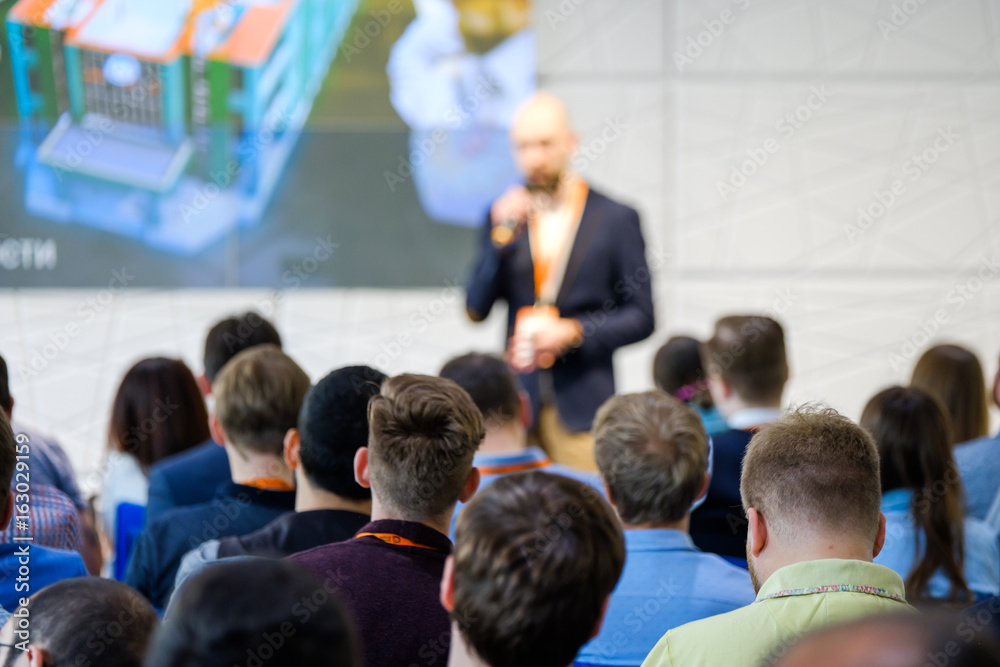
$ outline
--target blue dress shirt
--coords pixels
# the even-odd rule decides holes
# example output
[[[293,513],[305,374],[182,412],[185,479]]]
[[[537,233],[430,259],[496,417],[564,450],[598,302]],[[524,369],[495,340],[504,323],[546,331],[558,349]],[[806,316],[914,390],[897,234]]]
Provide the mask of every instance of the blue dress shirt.
[[[987,436],[957,445],[953,450],[956,463],[964,486],[966,498],[966,515],[973,518],[985,520],[991,505],[1000,490],[1000,434],[993,436]]]
[[[626,561],[623,573],[612,595],[600,634],[583,647],[577,658],[577,662],[601,665],[639,666],[661,637],[670,629],[697,620],[734,610],[753,602],[755,594],[748,571],[730,564],[719,556],[699,551],[686,532],[670,529],[631,529],[625,531]]]

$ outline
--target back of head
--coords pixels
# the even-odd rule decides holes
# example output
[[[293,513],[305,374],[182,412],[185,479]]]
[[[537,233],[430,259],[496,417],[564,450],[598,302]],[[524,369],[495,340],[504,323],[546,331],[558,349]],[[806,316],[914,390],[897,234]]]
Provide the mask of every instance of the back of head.
[[[372,488],[380,503],[406,520],[422,521],[443,516],[457,501],[472,469],[474,455],[485,435],[481,413],[467,393],[453,381],[437,377],[405,374],[387,380],[382,386],[381,393],[371,399],[369,410],[369,465]]]
[[[594,421],[595,457],[602,475],[608,486],[615,509],[623,522],[630,525],[675,523],[685,518],[703,486],[708,464],[708,437],[699,417],[691,408],[661,391],[650,391],[642,393],[612,396],[600,408]]]
[[[0,410],[0,517],[2,517],[6,503],[10,493],[10,489],[17,462],[17,447],[13,431],[5,413]],[[0,525],[0,531],[6,529],[6,525]]]
[[[10,412],[13,408],[9,386],[9,377],[7,365],[3,357],[0,355],[0,412]]]
[[[717,375],[730,385],[741,399],[750,403],[778,403],[789,375],[784,334],[781,325],[770,317],[755,315],[751,316],[727,316],[717,321],[713,335],[702,347],[703,364],[709,375]]]
[[[470,353],[455,358],[447,362],[441,370],[440,377],[452,380],[465,390],[482,413],[487,430],[503,425],[520,416],[520,387],[515,376],[506,362],[494,355]]]
[[[272,345],[263,345],[242,351],[222,369],[213,386],[213,392],[216,398],[215,410],[222,428],[230,442],[239,450],[281,457],[285,433],[296,425],[299,412],[305,396],[310,387],[310,380],[303,370],[277,347]]]
[[[867,403],[860,422],[874,437],[881,461],[881,485],[884,493],[899,488],[912,490],[911,512],[924,533],[927,545],[914,569],[906,578],[907,597],[914,600],[927,599],[930,580],[940,568],[951,579],[953,600],[964,599],[970,596],[962,571],[963,551],[963,518],[961,481],[952,455],[950,424],[943,405],[931,394],[915,387],[896,386],[881,391]]]
[[[787,544],[809,540],[814,532],[839,535],[841,540],[862,540],[870,551],[878,534],[881,500],[878,451],[868,432],[832,409],[805,407],[790,413],[775,422],[764,425],[749,443],[743,462],[740,488],[744,509],[755,508],[766,520],[770,529]]]
[[[661,346],[654,357],[653,370],[653,379],[657,388],[685,402],[693,403],[707,409],[712,406],[712,400],[707,385],[706,376],[700,354],[701,343],[697,339],[686,336],[674,336]]]
[[[50,656],[44,663],[55,666],[88,664],[104,667],[139,667],[142,663],[152,636],[159,622],[156,612],[143,596],[124,583],[95,577],[80,577],[59,581],[44,588],[28,599],[27,616],[30,620],[30,643],[40,648]]]
[[[535,471],[501,477],[474,497],[458,517],[454,554],[454,606],[452,614],[471,648],[491,667],[545,667],[571,664],[578,651],[596,630],[606,601],[620,578],[625,559],[624,538],[620,527],[609,505],[587,484],[561,476]]]
[[[298,418],[298,429],[300,436],[300,458],[304,473],[312,483],[327,491],[346,498],[361,500],[371,498],[371,490],[358,484],[354,475],[354,458],[358,449],[367,445],[369,434],[367,412],[370,398],[379,393],[381,385],[387,378],[384,374],[367,366],[350,366],[333,371],[314,385],[305,396]]]
[[[951,667],[1000,667],[1000,650],[994,638],[978,631],[982,629],[982,623],[950,614],[882,614],[831,626],[809,633],[786,651],[777,652],[766,664],[770,667],[927,667],[931,665],[947,665]]]
[[[206,338],[204,357],[204,372],[209,381],[213,382],[226,363],[242,351],[259,345],[270,344],[282,348],[282,342],[279,334],[271,323],[255,312],[250,311],[241,315],[228,317],[215,324],[210,330]]]
[[[193,375],[182,360],[162,358],[143,359],[133,366],[124,376],[114,400],[109,429],[109,448],[132,454],[145,469],[171,455],[184,451],[209,439],[208,415],[204,400]]]
[[[228,667],[232,665],[334,665],[346,667],[361,667],[352,621],[342,603],[319,582],[295,565],[287,561],[253,558],[249,559],[231,559],[206,569],[190,579],[178,592],[170,613],[154,640],[145,667]]]
[[[953,444],[961,443],[986,435],[989,427],[988,402],[984,375],[981,363],[973,352],[957,345],[938,345],[928,349],[917,362],[911,378],[911,385],[926,391],[940,400],[948,412],[951,422]]]

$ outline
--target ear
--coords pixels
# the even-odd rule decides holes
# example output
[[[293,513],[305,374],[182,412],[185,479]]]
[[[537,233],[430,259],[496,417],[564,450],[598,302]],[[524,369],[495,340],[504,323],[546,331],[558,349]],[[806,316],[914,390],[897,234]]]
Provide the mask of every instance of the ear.
[[[204,373],[201,373],[196,379],[197,384],[203,396],[208,396],[212,394],[212,383]]]
[[[994,380],[993,391],[993,395],[994,403],[1000,408],[1000,370],[999,368]]]
[[[220,445],[225,446],[226,442],[226,436],[222,428],[216,413],[212,412],[209,417],[209,424],[210,434],[214,441]]]
[[[361,447],[356,452],[354,460],[354,468],[355,478],[358,484],[364,488],[371,488],[370,473],[368,457],[368,447]]]
[[[518,395],[519,399],[520,417],[521,425],[526,429],[530,427],[533,417],[530,397],[527,392],[521,390]]]
[[[473,466],[459,497],[460,502],[465,503],[469,501],[475,494],[479,487],[481,479],[481,475],[479,470],[477,467]]]
[[[873,547],[873,553],[872,555],[873,559],[878,556],[884,546],[886,534],[886,518],[884,514],[880,512],[879,525]]]
[[[293,427],[287,431],[283,442],[283,455],[285,463],[293,472],[300,466],[300,435],[298,429]]]
[[[748,529],[748,554],[757,558],[767,545],[768,535],[768,528],[764,517],[754,508],[747,509]]]
[[[36,645],[29,645],[27,653],[28,662],[31,667],[43,667],[46,665],[51,663],[52,657],[48,652]]]
[[[452,612],[454,608],[454,557],[450,554],[446,559],[440,589],[440,601],[442,605],[448,612]]]
[[[610,594],[605,600],[602,606],[601,612],[597,622],[589,639],[595,639],[599,634],[609,606],[610,600]]]
[[[605,479],[602,474],[601,480],[603,488],[605,492],[606,497],[610,505],[617,511],[615,500],[610,487]]]
[[[13,515],[14,505],[14,495],[12,492],[8,491],[2,512],[0,515],[0,530],[5,530],[9,524]]]
[[[706,471],[704,478],[702,486],[695,499],[696,503],[699,499],[700,500],[706,496],[708,492],[710,485],[711,479],[711,475]]]

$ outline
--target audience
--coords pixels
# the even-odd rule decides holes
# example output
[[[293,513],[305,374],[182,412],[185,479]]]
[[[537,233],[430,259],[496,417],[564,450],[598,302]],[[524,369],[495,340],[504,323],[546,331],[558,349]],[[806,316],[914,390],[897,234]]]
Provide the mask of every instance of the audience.
[[[934,346],[925,351],[918,361],[912,373],[910,385],[926,391],[940,401],[948,414],[951,426],[951,442],[955,444],[969,441],[986,435],[989,427],[988,406],[983,369],[977,356],[973,352],[957,345],[947,344]]]
[[[29,541],[5,541],[0,544],[0,610],[0,614],[5,615],[19,606],[31,594],[49,584],[63,579],[88,575],[83,560],[79,553],[46,547]],[[24,499],[19,498],[12,485],[19,462],[26,460],[17,458],[30,455],[30,447],[20,435],[16,441],[5,412],[0,412],[0,528],[6,528],[13,518],[16,500],[19,507],[23,507]]]
[[[0,411],[4,412],[10,422],[13,432],[27,438],[31,452],[31,468],[32,492],[41,491],[45,497],[40,500],[39,505],[57,504],[64,505],[65,498],[45,491],[41,487],[51,487],[64,494],[76,508],[80,530],[76,548],[83,557],[89,573],[96,575],[100,573],[103,564],[99,540],[91,507],[81,491],[72,465],[64,450],[55,440],[41,435],[13,420],[14,398],[10,391],[8,370],[4,358],[0,355]],[[5,538],[0,535],[0,542],[10,541],[11,534]],[[69,523],[73,523],[71,519],[64,519]],[[52,545],[61,548],[67,547]]]
[[[110,546],[115,545],[118,506],[123,503],[146,506],[148,487],[147,473],[152,465],[174,454],[185,451],[204,441],[209,435],[207,412],[194,377],[183,361],[159,357],[141,360],[124,375],[114,400],[109,429],[107,458],[104,469],[104,481],[100,499],[103,527]]]
[[[882,508],[887,524],[885,546],[876,561],[898,572],[905,580],[908,599],[912,602],[943,600],[960,603],[972,603],[974,593],[984,596],[1000,594],[1000,544],[995,533],[977,519],[964,519],[961,482],[951,452],[951,428],[943,405],[930,394],[918,388],[891,387],[876,394],[866,405],[860,423],[874,436],[881,463]]]
[[[599,631],[611,593],[619,579],[625,559],[622,532],[610,508],[587,484],[559,475],[534,471],[504,477],[474,497],[459,518],[454,553],[448,558],[441,586],[441,602],[452,617],[452,639],[448,667],[569,667],[581,646]]]
[[[688,537],[689,509],[696,498],[707,491],[707,436],[698,414],[661,390],[611,397],[598,411],[594,426],[597,463],[608,489],[608,496],[623,526],[627,556],[624,573],[613,594],[600,635],[584,647],[578,658],[579,663],[639,666],[665,631],[686,623],[733,610],[753,602],[756,595],[748,572],[715,555],[701,552]]]
[[[948,378],[941,383],[948,391],[953,387],[957,399],[976,403],[976,408],[949,408],[954,420],[956,414],[965,414],[968,425],[965,433],[959,433],[955,442],[954,457],[966,492],[965,505],[967,516],[978,519],[986,519],[994,499],[1000,497],[1000,433],[987,436],[988,422],[988,412],[985,398],[978,402],[974,397],[976,382],[983,383],[983,375],[977,357],[967,352],[972,361],[961,365],[953,363],[954,369],[940,369]],[[1000,370],[993,380],[991,401],[1000,406]],[[961,383],[954,378],[961,374],[955,371],[960,367],[967,382]],[[922,386],[931,393],[936,393],[929,388],[933,381],[929,378]],[[995,528],[1000,533],[1000,523]],[[980,413],[973,417],[972,412]]]
[[[329,588],[289,562],[264,559],[247,559],[226,562],[196,575],[177,595],[175,611],[168,615],[153,640],[145,667],[168,667],[299,666],[361,667],[352,621],[343,605]]]
[[[83,554],[85,550],[83,531],[78,510],[66,494],[53,487],[44,484],[32,483],[27,484],[28,493],[24,494],[17,494],[15,477],[12,492],[28,499],[24,504],[28,509],[28,519],[26,524],[10,525],[0,532],[0,543],[7,543],[19,538],[30,538],[33,544],[42,545]],[[24,479],[31,479],[29,466]]]
[[[669,630],[643,662],[645,667],[672,665],[757,665],[775,646],[822,625],[870,614],[911,609],[905,602],[905,587],[899,575],[885,567],[871,563],[882,547],[885,536],[885,520],[880,511],[879,458],[873,439],[865,430],[830,409],[799,410],[761,427],[749,444],[743,464],[741,495],[749,526],[746,554],[757,597],[755,604]]]
[[[958,616],[943,615],[888,614],[879,617],[851,621],[810,633],[786,651],[777,652],[767,664],[771,667],[933,667],[1000,667],[1000,650],[995,639],[976,630],[976,625]]]
[[[207,540],[232,535],[243,535],[263,527],[286,512],[294,511],[295,498],[293,474],[283,460],[283,442],[287,431],[294,427],[305,395],[310,386],[309,378],[296,363],[274,346],[264,345],[245,350],[228,363],[215,380],[215,410],[209,421],[213,438],[223,444],[230,462],[231,482],[221,487],[213,500],[203,504],[176,508],[149,522],[138,540],[127,570],[126,581],[148,597],[156,608],[164,608],[172,591],[178,567],[184,554]]]
[[[343,598],[358,624],[364,662],[370,667],[422,664],[446,659],[451,635],[448,615],[438,599],[444,564],[452,545],[447,534],[456,503],[470,499],[479,485],[479,475],[472,458],[485,435],[481,414],[466,391],[448,379],[406,374],[387,380],[369,406],[369,445],[358,450],[353,464],[357,481],[372,490],[372,520],[350,541],[321,546],[289,557],[319,578],[324,577]]]
[[[690,406],[697,412],[709,435],[727,431],[729,427],[713,401],[701,358],[701,344],[697,339],[686,336],[673,336],[656,352],[653,364],[653,379],[656,387]]]
[[[133,589],[121,582],[93,577],[83,577],[62,580],[44,588],[23,602],[0,635],[0,655],[7,652],[0,664],[60,667],[82,667],[98,665],[102,667],[141,667],[151,638],[159,622],[156,613],[146,600]]]
[[[738,560],[744,559],[748,523],[741,510],[740,485],[741,464],[750,439],[761,426],[780,418],[783,390],[789,374],[783,329],[778,322],[766,316],[727,316],[716,322],[713,336],[702,346],[703,365],[708,372],[708,384],[714,402],[728,423],[729,430],[713,435],[712,479],[704,503],[692,512],[690,532],[695,544],[703,550]]]
[[[371,491],[355,481],[353,461],[358,449],[367,445],[368,437],[367,405],[371,396],[378,394],[386,375],[367,366],[353,366],[334,371],[321,380],[307,392],[298,417],[298,427],[289,430],[284,439],[284,460],[295,475],[295,511],[281,516],[263,528],[250,534],[207,541],[185,556],[179,570],[175,587],[179,588],[184,579],[214,561],[225,558],[249,555],[283,557],[319,546],[349,539],[371,520]]]
[[[177,454],[153,466],[149,473],[149,498],[147,508],[147,522],[151,522],[164,512],[175,507],[194,505],[211,501],[220,486],[228,484],[231,476],[228,457],[224,449],[207,437],[205,442],[181,454]],[[231,359],[244,350],[260,345],[271,344],[281,348],[281,338],[271,323],[253,311],[238,316],[226,318],[213,326],[206,337],[203,360],[204,374],[197,378],[199,387],[206,397],[211,395],[214,381],[223,368]]]
[[[474,459],[473,465],[480,471],[480,489],[506,474],[541,469],[585,482],[603,494],[604,490],[598,475],[553,462],[540,447],[528,446],[528,427],[531,421],[529,396],[521,388],[517,377],[506,362],[494,355],[470,353],[452,359],[445,364],[439,375],[454,382],[467,391],[483,416],[486,435]],[[456,523],[463,505],[459,502],[452,520],[449,534],[453,537]]]

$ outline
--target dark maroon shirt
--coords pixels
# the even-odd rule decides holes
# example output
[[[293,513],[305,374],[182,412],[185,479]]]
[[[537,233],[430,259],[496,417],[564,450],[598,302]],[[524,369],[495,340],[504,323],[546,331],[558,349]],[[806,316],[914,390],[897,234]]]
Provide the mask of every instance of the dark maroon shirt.
[[[318,547],[293,555],[288,558],[311,573],[329,589],[337,592],[352,612],[359,632],[366,667],[422,667],[434,665],[446,666],[451,635],[449,615],[440,603],[440,587],[445,561],[453,546],[446,535],[420,523],[395,520],[380,520],[368,523],[358,532],[393,534],[422,546],[406,546],[387,543],[376,537],[365,536]]]

